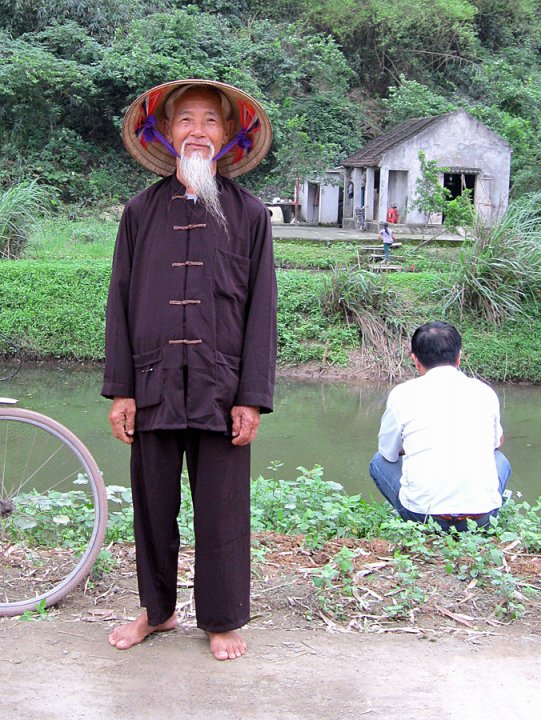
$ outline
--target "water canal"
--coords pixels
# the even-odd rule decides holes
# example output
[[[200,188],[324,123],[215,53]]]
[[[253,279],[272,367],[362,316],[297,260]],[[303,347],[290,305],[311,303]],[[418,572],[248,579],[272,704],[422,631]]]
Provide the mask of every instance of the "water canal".
[[[372,487],[367,468],[371,456],[375,450],[380,418],[383,411],[389,386],[375,383],[325,382],[278,378],[274,414],[263,417],[258,437],[253,449],[253,475],[274,476],[267,468],[274,462],[283,463],[277,472],[284,479],[298,476],[297,466],[310,468],[317,464],[324,466],[324,478],[342,483],[348,493],[361,493],[367,499],[379,497]],[[129,449],[111,437],[107,418],[110,402],[100,397],[101,368],[93,367],[25,363],[16,378],[1,384],[0,395],[18,398],[19,404],[51,416],[66,425],[83,440],[97,460],[107,484],[127,485]],[[541,495],[541,386],[521,385],[499,385],[495,387],[500,398],[505,436],[505,451],[514,468],[509,488],[531,502]]]

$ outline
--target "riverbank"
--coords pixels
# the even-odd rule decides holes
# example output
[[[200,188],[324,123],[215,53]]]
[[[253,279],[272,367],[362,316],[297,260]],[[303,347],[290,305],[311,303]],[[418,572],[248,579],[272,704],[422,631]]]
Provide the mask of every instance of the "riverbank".
[[[516,543],[500,543],[502,564],[517,581],[513,590],[515,603],[523,602],[523,611],[512,616],[503,608],[501,589],[480,576],[464,578],[447,572],[444,559],[434,554],[423,554],[420,548],[414,548],[408,556],[416,565],[415,571],[396,560],[403,550],[398,543],[378,538],[335,538],[312,550],[303,536],[264,532],[252,536],[252,627],[288,630],[328,629],[334,632],[379,633],[408,633],[423,638],[435,638],[462,632],[472,636],[489,636],[513,625],[521,632],[539,635],[541,631],[541,599],[528,588],[538,587],[541,574],[541,555],[527,552]],[[95,570],[89,582],[78,587],[57,607],[50,610],[47,617],[101,623],[107,627],[134,617],[139,611],[135,563],[135,549],[132,543],[115,543],[108,547],[109,559]],[[177,616],[182,627],[191,630],[196,628],[193,592],[194,552],[192,547],[185,546],[179,554]],[[343,567],[333,575],[329,569],[338,566],[341,559]]]
[[[2,262],[2,283],[0,287],[0,331],[20,347],[24,357],[37,360],[50,358],[61,360],[99,361],[103,359],[105,310],[111,262],[103,260],[27,261]],[[385,365],[370,343],[362,348],[358,330],[339,316],[327,315],[323,309],[323,299],[328,278],[328,272],[290,269],[278,271],[279,303],[279,366],[284,373],[332,377],[385,380],[389,378]],[[478,320],[465,317],[455,321],[462,332],[464,347],[462,365],[466,372],[494,381],[541,382],[541,315],[536,307],[527,318],[522,316],[499,327],[490,327]],[[405,327],[412,329],[419,323],[441,315],[431,294],[441,281],[439,274],[428,271],[397,274],[389,283],[408,300],[409,314],[399,319]],[[394,352],[400,360],[395,366],[394,380],[411,371],[407,358],[409,341],[407,337],[396,343]],[[0,355],[13,349],[0,341]]]

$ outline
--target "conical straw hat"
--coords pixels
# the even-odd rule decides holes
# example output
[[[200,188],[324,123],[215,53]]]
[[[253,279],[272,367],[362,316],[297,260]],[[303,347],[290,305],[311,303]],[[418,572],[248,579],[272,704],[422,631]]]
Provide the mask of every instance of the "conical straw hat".
[[[186,79],[162,84],[146,91],[135,100],[126,112],[122,127],[122,139],[130,155],[145,168],[161,176],[167,176],[176,172],[176,157],[159,141],[144,141],[142,129],[147,117],[152,114],[155,119],[155,128],[161,136],[165,136],[165,105],[169,96],[179,88],[186,86],[198,86],[214,88],[225,95],[231,104],[235,125],[234,134],[238,133],[242,127],[242,123],[251,123],[248,129],[257,126],[247,135],[251,141],[251,149],[247,152],[236,146],[217,161],[217,168],[222,176],[233,178],[249,172],[260,163],[269,150],[272,140],[272,128],[268,115],[259,103],[249,95],[236,87],[220,82],[201,79]]]

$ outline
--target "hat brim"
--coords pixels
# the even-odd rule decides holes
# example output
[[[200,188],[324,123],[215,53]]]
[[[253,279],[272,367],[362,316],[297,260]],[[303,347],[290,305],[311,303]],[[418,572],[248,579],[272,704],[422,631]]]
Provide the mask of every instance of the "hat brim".
[[[217,169],[222,176],[233,178],[249,172],[261,162],[269,150],[272,140],[272,129],[269,117],[264,109],[253,97],[233,86],[220,82],[201,79],[186,79],[162,84],[146,91],[135,100],[125,114],[122,126],[122,138],[125,146],[131,156],[141,165],[157,175],[166,176],[173,174],[176,170],[176,158],[159,142],[148,142],[143,144],[136,133],[136,129],[140,121],[143,103],[152,95],[153,111],[157,121],[157,127],[163,135],[165,131],[164,107],[168,97],[177,89],[187,85],[194,86],[211,87],[223,93],[230,101],[233,111],[233,118],[235,125],[234,134],[241,129],[239,113],[239,99],[253,107],[260,124],[259,130],[252,135],[253,144],[250,152],[244,152],[236,162],[236,147],[217,161]]]

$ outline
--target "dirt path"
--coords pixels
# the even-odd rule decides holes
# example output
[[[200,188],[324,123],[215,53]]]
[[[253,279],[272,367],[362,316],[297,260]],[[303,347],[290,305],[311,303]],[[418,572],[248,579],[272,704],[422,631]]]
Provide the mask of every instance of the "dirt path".
[[[180,717],[194,720],[298,720],[306,718],[339,719],[366,717],[407,720],[468,720],[482,716],[497,720],[524,720],[538,716],[541,699],[541,638],[520,630],[473,638],[466,634],[429,640],[402,634],[331,633],[321,630],[246,629],[250,653],[239,661],[219,663],[210,656],[204,634],[192,628],[158,636],[124,653],[108,646],[104,622],[87,623],[57,618],[51,621],[25,622],[6,620],[0,622],[0,674],[2,681],[0,716],[8,720],[172,720]]]
[[[112,627],[136,616],[139,612],[133,546],[110,547],[116,561],[107,573],[91,578],[68,595],[61,605],[34,619],[0,618],[0,720],[305,720],[344,720],[366,716],[386,720],[475,720],[481,715],[492,720],[529,720],[538,716],[541,703],[541,608],[536,600],[527,603],[523,620],[501,622],[495,610],[496,600],[489,591],[448,576],[436,563],[427,564],[416,580],[427,600],[398,619],[388,619],[381,608],[393,600],[401,581],[389,559],[389,544],[382,540],[356,540],[354,546],[360,553],[355,570],[357,602],[332,592],[321,599],[306,569],[325,565],[347,541],[334,540],[316,551],[308,551],[297,537],[261,533],[256,540],[267,553],[253,564],[252,601],[253,621],[243,631],[249,643],[248,655],[237,661],[218,662],[211,656],[205,634],[196,629],[193,599],[193,548],[180,552],[177,614],[180,625],[176,631],[152,637],[139,646],[123,652],[110,647],[106,638]],[[539,577],[539,556],[514,559],[508,559],[531,578]]]

